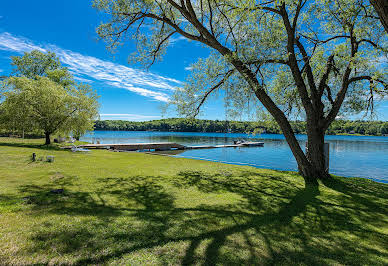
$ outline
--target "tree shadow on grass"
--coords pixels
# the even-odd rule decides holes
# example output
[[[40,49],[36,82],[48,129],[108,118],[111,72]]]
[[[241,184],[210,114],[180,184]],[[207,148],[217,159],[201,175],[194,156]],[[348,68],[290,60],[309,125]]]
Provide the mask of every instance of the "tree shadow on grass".
[[[91,263],[125,262],[133,254],[148,252],[156,256],[159,264],[192,264],[215,265],[250,264],[254,265],[283,264],[325,265],[334,263],[345,264],[363,264],[376,265],[381,264],[388,259],[384,246],[388,240],[387,235],[375,229],[383,225],[386,205],[377,207],[374,200],[378,198],[386,201],[386,190],[377,185],[373,189],[336,181],[326,185],[334,191],[329,197],[315,187],[303,188],[277,174],[260,174],[248,171],[230,174],[208,174],[196,171],[184,171],[171,180],[156,176],[136,176],[125,178],[97,178],[94,191],[78,191],[70,181],[63,181],[64,194],[46,194],[53,187],[47,186],[27,186],[20,188],[23,193],[42,200],[33,203],[34,215],[41,216],[48,214],[60,215],[61,222],[50,217],[32,230],[30,253],[42,253],[55,250],[51,256],[70,256],[73,263],[81,265]],[[176,207],[177,193],[184,193],[191,189],[197,189],[203,197],[233,193],[242,199],[228,203],[211,202],[191,207]]]
[[[55,144],[49,144],[49,145],[33,143],[17,142],[0,142],[0,148],[1,146],[8,147],[29,148],[47,150],[61,150],[63,151],[65,149],[61,149],[59,145]]]

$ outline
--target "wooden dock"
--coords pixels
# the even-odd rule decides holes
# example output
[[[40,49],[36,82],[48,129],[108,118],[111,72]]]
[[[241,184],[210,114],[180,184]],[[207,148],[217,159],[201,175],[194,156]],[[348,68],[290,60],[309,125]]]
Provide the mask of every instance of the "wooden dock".
[[[177,143],[167,142],[162,142],[158,143],[140,143],[118,144],[88,144],[76,146],[80,148],[93,149],[105,149],[127,151],[150,150],[160,151],[173,150],[181,150],[202,149],[222,148],[233,147],[235,148],[240,147],[257,147],[264,146],[264,142],[245,142],[238,144],[214,145],[187,146],[182,145]],[[63,147],[69,149],[73,147]]]
[[[262,142],[243,142],[245,143],[235,144],[216,145],[208,145],[192,146],[188,146],[184,149],[203,149],[220,148],[226,148],[231,147],[235,148],[240,147],[260,147],[264,146],[264,143]]]

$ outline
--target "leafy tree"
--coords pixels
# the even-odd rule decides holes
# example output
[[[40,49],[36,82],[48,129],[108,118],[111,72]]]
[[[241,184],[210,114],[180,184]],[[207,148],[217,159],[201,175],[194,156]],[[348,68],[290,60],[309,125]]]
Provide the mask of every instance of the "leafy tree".
[[[24,97],[14,97],[8,94],[5,86],[3,86],[4,90],[2,94],[3,101],[0,105],[0,124],[2,128],[10,130],[14,133],[17,131],[22,131],[22,137],[24,138],[25,132],[32,132],[34,129],[34,124],[28,117],[28,110],[22,107],[24,103],[25,99]]]
[[[36,79],[28,78],[24,77],[12,77],[7,80],[7,90],[4,94],[5,100],[1,103],[0,107],[2,119],[7,121],[6,125],[15,128],[24,128],[28,124],[30,131],[33,127],[42,130],[46,139],[45,144],[50,144],[50,135],[61,132],[67,133],[71,131],[75,132],[79,134],[93,128],[93,120],[98,116],[98,107],[97,96],[88,85],[73,85],[66,88],[60,84],[51,80],[47,77],[36,77]]]
[[[374,96],[386,93],[386,73],[381,73],[372,62],[384,54],[386,35],[378,20],[371,16],[364,16],[362,12],[364,8],[374,15],[373,7],[359,4],[362,0],[278,0],[274,1],[226,0],[222,1],[206,0],[195,1],[185,0],[180,1],[168,0],[157,1],[113,0],[95,0],[93,6],[110,15],[110,20],[98,27],[98,34],[109,42],[109,46],[114,48],[120,41],[129,36],[138,41],[138,56],[134,58],[148,65],[153,63],[163,55],[167,48],[171,37],[177,34],[211,49],[211,56],[193,65],[193,72],[185,88],[177,90],[173,101],[177,106],[180,113],[186,115],[196,115],[204,103],[218,91],[224,90],[229,108],[246,109],[250,106],[263,107],[269,112],[279,125],[297,161],[300,174],[304,177],[306,184],[317,184],[317,178],[330,178],[325,168],[324,157],[324,136],[327,129],[339,114],[343,115],[372,109]],[[305,119],[308,138],[308,151],[304,153],[297,140],[289,121],[291,114]]]
[[[71,74],[66,67],[61,66],[60,60],[55,53],[49,51],[46,53],[38,50],[34,50],[30,52],[25,52],[23,56],[11,56],[11,64],[14,68],[12,75],[15,76],[23,76],[32,79],[36,79],[43,76],[47,77],[52,80],[66,87],[74,84],[73,78]]]
[[[381,124],[380,129],[381,134],[388,134],[388,122],[384,122],[386,123]]]

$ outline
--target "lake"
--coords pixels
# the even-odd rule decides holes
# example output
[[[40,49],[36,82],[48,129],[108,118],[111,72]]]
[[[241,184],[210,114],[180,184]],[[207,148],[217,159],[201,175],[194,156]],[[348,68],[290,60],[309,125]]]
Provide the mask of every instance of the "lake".
[[[88,133],[81,138],[82,141],[92,142],[93,137],[99,139],[101,143],[138,143],[161,142],[174,142],[185,145],[205,145],[232,144],[234,140],[243,139],[254,141],[260,141],[264,142],[264,147],[219,148],[215,149],[205,149],[163,152],[175,157],[180,157],[213,161],[264,168],[280,170],[288,170],[297,171],[297,165],[290,149],[287,144],[283,135],[275,134],[263,134],[253,135],[238,133],[210,133],[188,132],[160,132],[138,131],[96,131]],[[337,175],[349,177],[360,177],[372,179],[379,182],[388,183],[388,137],[362,136],[326,136],[325,141],[330,144],[330,173]],[[304,149],[307,138],[306,135],[296,135],[301,145]]]

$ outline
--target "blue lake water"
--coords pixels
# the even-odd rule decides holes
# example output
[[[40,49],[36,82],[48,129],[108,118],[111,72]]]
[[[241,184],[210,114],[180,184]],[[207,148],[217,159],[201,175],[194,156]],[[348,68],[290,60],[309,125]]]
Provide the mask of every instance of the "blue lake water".
[[[266,134],[252,135],[236,133],[209,133],[187,132],[159,132],[137,131],[95,131],[86,134],[80,140],[91,142],[93,138],[98,138],[101,143],[138,143],[161,142],[174,142],[185,145],[205,145],[232,144],[234,140],[241,139],[248,139],[252,141],[260,141],[264,142],[264,147],[223,148],[176,151],[171,152],[171,156],[215,161],[234,164],[244,165],[248,165],[260,168],[297,171],[297,165],[283,135],[273,134]],[[388,137],[358,136],[326,136],[325,141],[330,144],[330,173],[341,176],[369,178],[379,182],[388,183]],[[296,135],[302,147],[305,147],[306,135]]]

